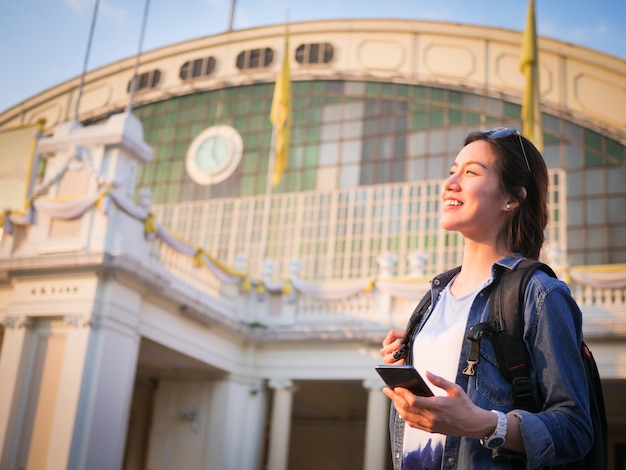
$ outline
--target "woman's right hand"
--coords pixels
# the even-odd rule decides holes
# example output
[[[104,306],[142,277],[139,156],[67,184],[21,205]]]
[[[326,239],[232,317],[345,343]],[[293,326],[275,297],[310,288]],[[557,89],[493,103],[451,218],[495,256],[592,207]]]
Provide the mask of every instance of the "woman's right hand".
[[[401,346],[402,341],[405,336],[405,332],[398,330],[390,330],[383,342],[383,346],[380,351],[381,356],[384,364],[401,365],[405,362],[404,358],[397,360],[394,358],[393,353],[398,350]]]

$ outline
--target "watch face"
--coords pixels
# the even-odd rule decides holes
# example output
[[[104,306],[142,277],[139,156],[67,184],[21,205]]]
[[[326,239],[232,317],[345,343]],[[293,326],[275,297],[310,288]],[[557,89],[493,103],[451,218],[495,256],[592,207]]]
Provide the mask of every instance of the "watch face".
[[[492,448],[496,448],[502,446],[504,443],[504,438],[498,437],[493,437],[487,441],[487,447]]]
[[[235,171],[241,160],[243,151],[242,139],[239,134],[234,128],[224,125],[219,125],[208,128],[197,136],[189,147],[186,158],[186,168],[189,175],[196,183],[203,185],[215,184],[226,179]]]

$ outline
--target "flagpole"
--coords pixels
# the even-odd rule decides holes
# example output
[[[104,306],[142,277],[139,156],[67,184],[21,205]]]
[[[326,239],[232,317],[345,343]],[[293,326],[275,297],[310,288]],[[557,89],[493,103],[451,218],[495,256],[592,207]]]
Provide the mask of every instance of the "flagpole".
[[[285,40],[282,64],[276,78],[270,114],[270,120],[272,124],[272,132],[268,164],[265,195],[262,219],[260,250],[260,262],[259,267],[262,271],[262,263],[268,251],[269,235],[272,201],[272,188],[278,184],[287,165],[290,140],[291,114],[291,90],[289,66],[289,32],[287,21],[285,27]]]
[[[262,265],[266,254],[269,235],[269,224],[272,201],[272,180],[275,164],[275,160],[276,126],[273,124],[272,129],[271,142],[268,163],[267,181],[263,208],[261,234],[261,240],[259,252],[259,263],[258,267],[260,276],[262,273]]]
[[[85,55],[83,67],[80,82],[78,89],[78,94],[75,105],[74,120],[76,122],[78,122],[79,110],[80,103],[82,96],[89,55],[90,55],[90,51],[94,33],[99,4],[99,0],[96,0],[94,8],[88,41],[87,48]]]
[[[143,42],[147,20],[148,13],[149,9],[149,5],[150,1],[146,0],[144,7],[144,11],[142,20],[142,24],[136,57],[135,62],[132,80],[131,81],[130,93],[127,108],[127,113],[131,112],[135,94],[137,81],[137,75],[139,67],[140,62],[140,58],[143,46]]]
[[[229,24],[228,31],[232,31],[236,4],[236,0],[232,0],[231,3],[231,7],[229,20]]]

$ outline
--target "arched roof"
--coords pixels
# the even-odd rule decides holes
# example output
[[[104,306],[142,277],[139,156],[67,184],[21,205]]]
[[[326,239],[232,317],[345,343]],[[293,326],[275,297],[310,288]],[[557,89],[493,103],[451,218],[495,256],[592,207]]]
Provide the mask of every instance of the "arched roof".
[[[331,20],[289,24],[292,80],[325,79],[361,79],[425,84],[454,88],[502,97],[514,102],[521,102],[524,82],[518,66],[522,32],[510,30],[440,22],[401,20]],[[274,81],[283,54],[285,25],[277,25],[228,32],[171,45],[144,53],[140,59],[139,74],[159,70],[158,85],[135,94],[133,106],[200,91],[244,84]],[[563,116],[612,135],[626,142],[626,61],[597,51],[547,38],[539,38],[541,95],[544,111]],[[79,121],[102,117],[126,108],[129,98],[128,85],[133,75],[135,58],[130,57],[86,73],[79,111]],[[80,77],[76,77],[30,98],[0,114],[0,129],[31,123],[45,117],[49,129],[74,117]],[[295,59],[295,51],[302,44],[331,44],[333,51],[332,60],[324,64],[300,64]],[[236,66],[237,57],[243,50],[272,49],[273,59],[267,67],[241,70]],[[213,56],[216,66],[211,74],[190,81],[181,79],[181,68],[185,62]]]

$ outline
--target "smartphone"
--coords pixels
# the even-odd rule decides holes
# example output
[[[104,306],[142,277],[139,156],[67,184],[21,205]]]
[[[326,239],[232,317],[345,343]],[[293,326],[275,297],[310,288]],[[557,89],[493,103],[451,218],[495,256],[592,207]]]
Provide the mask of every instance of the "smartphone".
[[[402,387],[407,389],[416,395],[429,397],[434,395],[430,388],[416,369],[410,365],[378,365],[375,368],[386,384],[392,388],[398,387]]]

